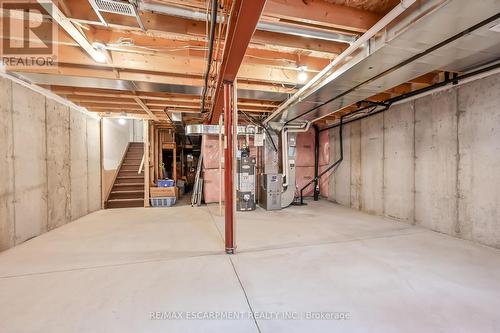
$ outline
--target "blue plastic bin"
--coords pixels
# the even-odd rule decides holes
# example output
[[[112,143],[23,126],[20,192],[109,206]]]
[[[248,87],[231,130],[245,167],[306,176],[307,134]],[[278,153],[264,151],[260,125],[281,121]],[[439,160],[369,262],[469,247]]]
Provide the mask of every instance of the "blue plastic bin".
[[[158,180],[157,185],[157,187],[175,187],[175,182],[174,180],[166,179],[164,180]]]
[[[158,197],[156,198],[150,198],[150,203],[152,207],[170,207],[176,203],[176,197]]]

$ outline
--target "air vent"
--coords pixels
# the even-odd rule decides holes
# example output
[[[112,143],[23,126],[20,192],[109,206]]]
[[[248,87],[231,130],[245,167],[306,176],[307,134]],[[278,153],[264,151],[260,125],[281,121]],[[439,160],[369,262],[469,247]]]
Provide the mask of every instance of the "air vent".
[[[127,2],[123,2],[108,0],[91,0],[95,5],[99,11],[104,12],[127,16],[135,17],[135,11],[133,5]]]

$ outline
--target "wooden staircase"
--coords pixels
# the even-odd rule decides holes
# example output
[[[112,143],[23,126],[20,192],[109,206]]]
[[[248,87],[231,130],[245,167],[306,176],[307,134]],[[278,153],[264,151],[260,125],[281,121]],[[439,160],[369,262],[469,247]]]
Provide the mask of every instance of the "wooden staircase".
[[[144,144],[137,142],[130,142],[128,148],[124,155],[110,192],[105,204],[105,208],[116,208],[139,207],[144,207],[144,169],[139,175],[138,173],[144,153]]]

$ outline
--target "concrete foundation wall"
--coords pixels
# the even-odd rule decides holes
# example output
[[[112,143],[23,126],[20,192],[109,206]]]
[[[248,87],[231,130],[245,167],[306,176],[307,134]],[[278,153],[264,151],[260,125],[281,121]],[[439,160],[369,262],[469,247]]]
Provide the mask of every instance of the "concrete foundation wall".
[[[329,199],[343,205],[362,210],[373,214],[382,215],[425,227],[440,232],[495,247],[500,247],[500,74],[395,106],[383,113],[351,123],[344,127],[344,162],[329,178],[330,194]],[[338,157],[338,128],[330,131],[330,150]]]
[[[16,245],[100,208],[100,126],[99,121],[48,98],[41,94],[5,78],[0,78],[0,185],[0,251]]]

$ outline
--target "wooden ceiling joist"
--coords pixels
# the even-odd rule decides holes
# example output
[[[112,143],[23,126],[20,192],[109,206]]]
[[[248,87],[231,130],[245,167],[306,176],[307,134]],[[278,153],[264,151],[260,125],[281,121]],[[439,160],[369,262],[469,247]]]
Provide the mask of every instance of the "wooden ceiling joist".
[[[204,86],[203,74],[206,68],[206,53],[208,42],[206,22],[151,12],[140,11],[140,16],[145,26],[144,32],[138,25],[136,18],[107,13],[103,15],[107,26],[100,21],[88,1],[64,0],[54,12],[51,19],[58,24],[57,50],[58,67],[52,68],[7,68],[7,70],[30,74],[34,73],[46,75],[39,81],[48,82],[54,77],[66,77],[54,82],[67,82],[75,86],[49,86],[54,92],[90,110],[103,115],[119,116],[124,113],[141,118],[168,122],[167,111],[173,111],[189,114],[198,122],[200,115],[200,94],[192,94]],[[268,0],[263,10],[264,0],[222,0],[218,2],[235,9],[226,33],[221,34],[222,38],[228,36],[227,40],[221,40],[216,55],[219,72],[214,74],[210,86],[220,88],[222,80],[237,80],[239,89],[288,94],[294,94],[300,86],[298,80],[299,66],[306,66],[310,78],[320,71],[348,47],[346,43],[292,35],[282,32],[254,31],[260,16],[260,21],[326,32],[359,35],[370,28],[397,0],[384,1],[385,8],[375,0],[368,0],[360,2],[343,0]],[[82,78],[100,81],[110,87],[119,80],[129,84],[137,83],[138,90],[147,83],[157,84],[149,86],[159,88],[163,84],[176,88],[182,86],[189,87],[190,94],[116,90],[78,87],[89,81]],[[280,103],[263,99],[240,98],[237,105],[240,110],[257,114],[272,112]],[[372,97],[373,100],[403,93],[435,81],[437,77],[436,72]],[[207,0],[144,0],[201,11],[206,11]],[[220,89],[214,89],[216,95],[207,97],[207,103],[216,113],[220,111]],[[104,45],[107,60],[98,63],[94,42]],[[49,18],[42,23],[41,28],[51,31],[52,23]],[[41,43],[35,37],[31,37],[30,42]]]
[[[155,120],[158,121],[158,119],[154,113],[150,110],[148,106],[144,104],[144,103],[139,97],[135,96],[134,99],[141,108],[147,113]]]

